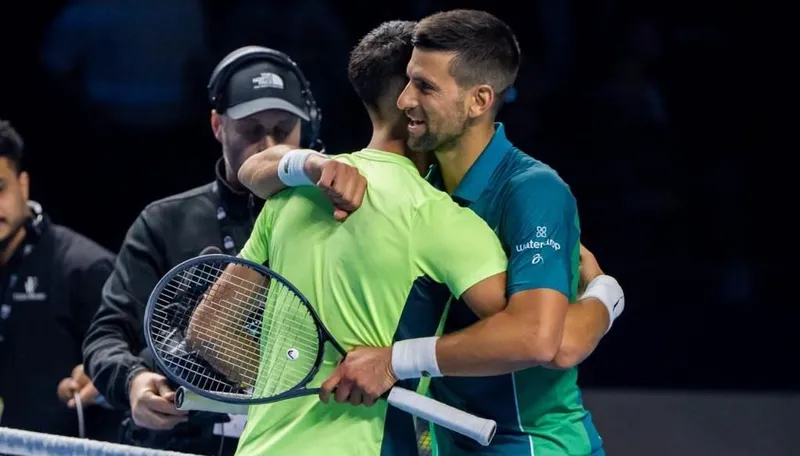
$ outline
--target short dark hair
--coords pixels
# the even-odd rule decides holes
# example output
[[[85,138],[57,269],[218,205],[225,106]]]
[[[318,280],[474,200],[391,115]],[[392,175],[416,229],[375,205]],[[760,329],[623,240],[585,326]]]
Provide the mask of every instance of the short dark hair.
[[[21,170],[22,153],[24,144],[22,137],[18,133],[11,125],[8,121],[0,119],[0,157],[5,157],[10,161],[15,171]]]
[[[488,84],[497,94],[495,105],[498,109],[506,92],[514,84],[520,65],[520,51],[519,44],[511,28],[505,23],[490,13],[476,10],[459,9],[434,14],[422,19],[416,26],[412,42],[414,46],[423,50],[451,52],[455,53],[450,72],[460,86],[470,86],[478,84]]]
[[[395,20],[382,23],[363,37],[351,52],[348,67],[348,77],[354,89],[365,105],[376,110],[379,103],[384,96],[389,95],[388,91],[398,78],[405,78],[407,66],[413,50],[411,41],[416,23],[412,21],[399,21]]]

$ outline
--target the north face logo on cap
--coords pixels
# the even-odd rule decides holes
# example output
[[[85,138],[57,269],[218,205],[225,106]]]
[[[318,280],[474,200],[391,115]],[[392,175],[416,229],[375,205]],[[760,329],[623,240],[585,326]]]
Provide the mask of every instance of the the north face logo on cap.
[[[282,78],[276,74],[272,73],[261,73],[259,76],[252,79],[254,89],[275,88],[280,89],[284,89],[284,82]]]

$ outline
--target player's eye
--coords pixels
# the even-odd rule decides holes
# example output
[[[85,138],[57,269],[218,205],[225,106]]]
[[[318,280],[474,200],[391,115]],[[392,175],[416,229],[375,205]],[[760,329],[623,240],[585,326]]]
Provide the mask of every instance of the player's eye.
[[[245,140],[248,142],[254,143],[262,140],[266,134],[266,130],[263,126],[259,125],[253,125],[245,128],[241,133]]]
[[[275,141],[279,143],[284,141],[288,136],[290,132],[289,130],[281,127],[275,127],[272,131],[272,136],[274,140]]]
[[[287,138],[291,133],[294,128],[296,121],[294,118],[290,118],[280,122],[272,128],[272,135],[273,139],[277,142],[281,142]]]
[[[427,83],[425,81],[417,80],[415,82],[415,87],[416,85],[417,89],[424,93],[428,93],[432,90],[432,86],[431,86]]]

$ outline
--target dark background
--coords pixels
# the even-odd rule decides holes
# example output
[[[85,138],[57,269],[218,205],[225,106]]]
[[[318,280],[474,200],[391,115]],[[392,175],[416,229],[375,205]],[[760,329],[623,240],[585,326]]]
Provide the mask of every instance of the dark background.
[[[205,85],[215,62],[239,45],[258,44],[288,52],[303,69],[323,110],[323,136],[330,152],[348,152],[366,145],[370,130],[364,110],[346,80],[347,53],[362,35],[385,19],[413,19],[454,6],[488,9],[516,30],[525,58],[517,85],[520,97],[500,114],[517,146],[557,169],[572,188],[579,202],[585,243],[626,289],[626,311],[581,371],[581,385],[596,388],[634,388],[760,390],[795,390],[800,383],[792,372],[796,358],[798,309],[790,275],[794,202],[781,203],[779,196],[791,187],[796,141],[782,142],[769,115],[792,113],[782,73],[774,68],[782,27],[758,20],[760,9],[741,11],[723,1],[561,1],[493,2],[491,7],[482,2],[382,1],[375,3],[315,0],[271,1],[119,0],[42,2],[3,0],[0,4],[0,117],[11,121],[26,140],[26,165],[32,176],[32,194],[56,222],[72,227],[116,251],[135,216],[149,202],[210,181],[220,149],[210,132]]]

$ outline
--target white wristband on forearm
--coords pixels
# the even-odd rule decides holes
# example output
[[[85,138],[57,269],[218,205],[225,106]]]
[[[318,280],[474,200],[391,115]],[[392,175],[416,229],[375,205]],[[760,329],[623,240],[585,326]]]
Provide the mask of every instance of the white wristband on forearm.
[[[305,162],[309,155],[320,153],[312,150],[304,149],[302,150],[293,150],[284,155],[279,162],[278,173],[279,178],[287,187],[308,186],[316,184],[310,180],[306,174],[304,168]]]
[[[402,380],[410,378],[431,377],[438,377],[442,376],[437,362],[436,353],[436,344],[439,337],[426,337],[399,341],[394,344],[392,350],[392,365],[395,376],[398,380]]]
[[[613,277],[606,275],[601,275],[596,277],[588,284],[584,293],[580,299],[592,297],[601,301],[607,308],[609,315],[609,326],[606,332],[608,332],[613,324],[614,320],[622,314],[625,304],[624,293],[621,287]]]

